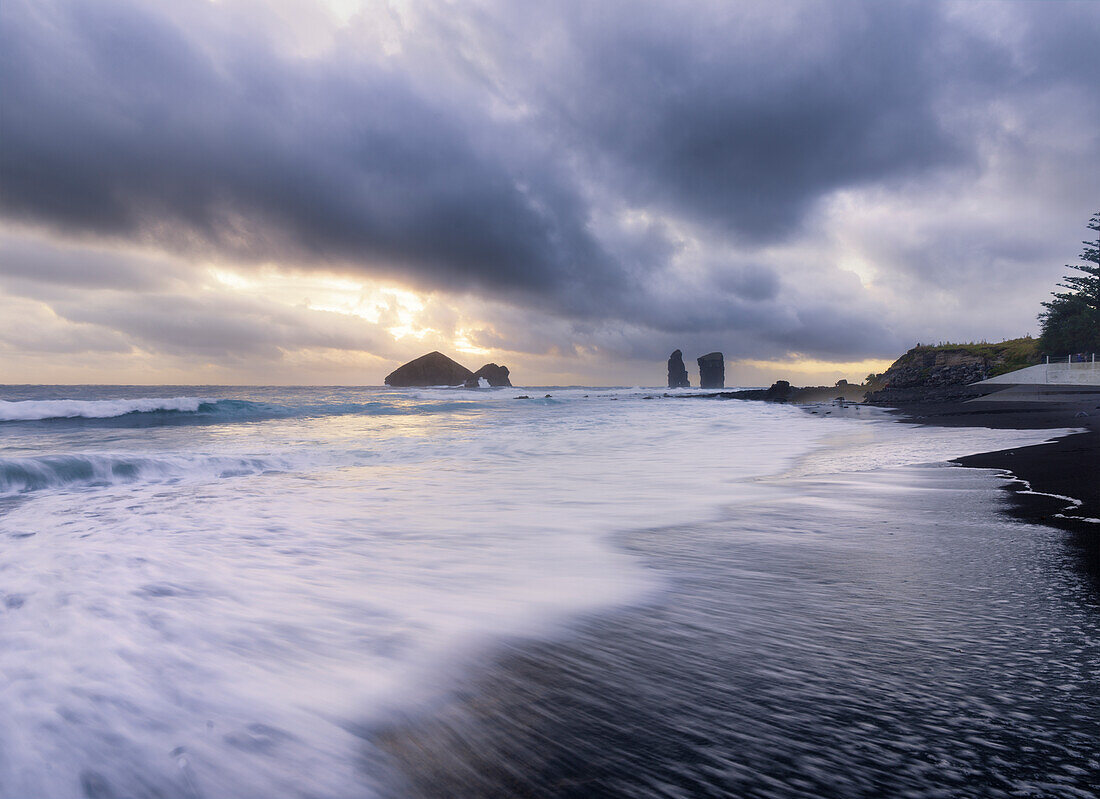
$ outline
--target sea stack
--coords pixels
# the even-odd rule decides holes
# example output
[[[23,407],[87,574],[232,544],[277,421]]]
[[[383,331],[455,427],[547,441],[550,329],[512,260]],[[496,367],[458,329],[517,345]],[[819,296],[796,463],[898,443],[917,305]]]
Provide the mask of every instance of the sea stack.
[[[681,350],[677,349],[671,355],[668,360],[668,388],[675,388],[690,387],[688,373],[684,364]]]
[[[436,350],[403,365],[388,375],[385,379],[386,385],[394,387],[463,386],[474,373]]]
[[[480,379],[485,379],[490,387],[512,387],[509,378],[509,371],[506,366],[490,363],[483,366],[475,372],[466,380],[465,384],[467,388],[476,388],[480,386]]]
[[[724,361],[722,352],[713,352],[702,356],[697,359],[700,373],[700,388],[724,388]]]

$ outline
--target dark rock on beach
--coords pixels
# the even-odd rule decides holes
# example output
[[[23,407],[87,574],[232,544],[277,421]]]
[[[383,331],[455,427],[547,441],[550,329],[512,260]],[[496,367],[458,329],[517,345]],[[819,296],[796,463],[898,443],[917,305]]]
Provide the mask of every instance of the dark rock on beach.
[[[506,366],[490,363],[483,366],[475,372],[467,379],[465,384],[467,388],[476,388],[480,386],[479,379],[484,378],[491,387],[512,387],[509,378],[509,371]]]
[[[687,370],[682,357],[682,351],[678,349],[671,354],[668,360],[668,388],[679,388],[690,387],[690,383]]]
[[[722,352],[713,352],[702,356],[697,359],[700,373],[700,388],[724,388],[724,361]]]
[[[773,401],[786,401],[791,397],[792,391],[791,383],[785,380],[779,380],[766,390],[764,398]]]
[[[779,380],[767,389],[744,389],[732,391],[722,391],[709,394],[665,395],[671,397],[676,396],[695,399],[713,398],[796,403],[803,404],[829,402],[839,402],[862,403],[866,386],[849,384],[830,386],[795,387],[785,380]]]
[[[915,403],[947,403],[962,402],[980,397],[990,393],[990,389],[970,386],[961,382],[961,384],[946,384],[926,386],[898,387],[882,388],[868,393],[865,400],[868,404],[889,407],[895,407]]]
[[[474,373],[436,350],[403,365],[385,377],[385,384],[394,387],[463,386]]]

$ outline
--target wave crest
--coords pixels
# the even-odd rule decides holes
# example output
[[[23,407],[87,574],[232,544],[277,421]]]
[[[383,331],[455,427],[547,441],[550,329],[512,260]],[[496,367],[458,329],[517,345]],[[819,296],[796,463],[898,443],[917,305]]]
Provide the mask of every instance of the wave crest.
[[[213,404],[210,400],[194,397],[176,397],[172,398],[148,398],[105,400],[46,400],[0,401],[0,421],[34,421],[64,418],[111,418],[134,413],[167,412],[193,413]]]

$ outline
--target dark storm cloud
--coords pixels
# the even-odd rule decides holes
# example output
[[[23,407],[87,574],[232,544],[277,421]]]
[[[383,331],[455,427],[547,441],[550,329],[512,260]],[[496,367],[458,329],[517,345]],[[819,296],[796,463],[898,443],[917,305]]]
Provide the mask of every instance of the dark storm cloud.
[[[617,280],[616,267],[586,231],[584,206],[548,174],[505,168],[462,123],[456,110],[420,97],[402,75],[341,58],[294,61],[241,38],[197,42],[152,8],[120,3],[26,3],[14,0],[4,3],[0,63],[0,88],[6,109],[0,119],[0,207],[7,216],[76,231],[157,242],[178,249],[250,260],[357,261],[377,272],[402,272],[444,287],[542,290],[573,281],[596,287]],[[203,3],[191,10],[197,15],[218,13],[215,7]]]
[[[788,237],[815,200],[834,189],[909,176],[932,168],[961,165],[970,157],[969,147],[943,129],[934,106],[938,87],[955,65],[942,62],[942,6],[931,3],[791,3],[775,5],[766,15],[743,4],[605,3],[584,3],[539,24],[548,29],[566,29],[533,72],[545,119],[603,168],[600,176],[615,183],[633,202],[677,212],[757,241]],[[521,76],[525,51],[517,51],[513,72]]]
[[[1004,183],[1056,200],[1088,191],[1100,143],[1094,61],[1083,45],[1100,37],[1100,14],[1094,4],[986,5],[917,2],[649,3],[407,3],[394,50],[383,55],[366,16],[308,54],[287,46],[296,31],[275,33],[231,3],[5,1],[0,9],[0,211],[7,220],[67,237],[89,237],[230,263],[275,263],[299,269],[351,270],[506,303],[516,318],[477,333],[486,342],[518,337],[517,352],[592,347],[651,356],[676,337],[723,340],[739,354],[857,357],[899,347],[914,328],[896,302],[890,308],[808,241],[828,239],[815,214],[840,191],[879,190],[921,197],[926,215],[995,172]],[[149,307],[64,305],[66,319],[113,326],[157,347],[245,353],[326,338],[300,315],[269,321],[268,310],[209,305],[199,310],[169,299],[171,275],[141,275],[135,262],[94,256],[79,263],[0,251],[0,275],[60,285],[133,289],[157,298]],[[909,216],[881,235],[860,228],[862,254],[881,252],[883,268],[916,274],[926,283],[968,285],[991,262],[1028,266],[1031,257],[984,220],[979,227],[949,220],[924,224],[923,231],[959,229],[957,236],[926,242],[899,234]],[[1080,141],[1051,146],[1036,129],[1036,107],[1064,113]],[[322,346],[351,346],[341,331]],[[255,338],[268,325],[269,344]]]

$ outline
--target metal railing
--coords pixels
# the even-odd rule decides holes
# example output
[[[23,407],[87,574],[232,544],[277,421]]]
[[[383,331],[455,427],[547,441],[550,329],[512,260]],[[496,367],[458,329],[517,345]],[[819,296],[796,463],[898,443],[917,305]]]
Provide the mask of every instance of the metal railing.
[[[1056,356],[1054,360],[1050,356],[1046,356],[1045,363],[1050,365],[1065,364],[1096,364],[1096,353],[1079,353],[1065,356],[1065,360],[1061,360],[1063,356]]]

